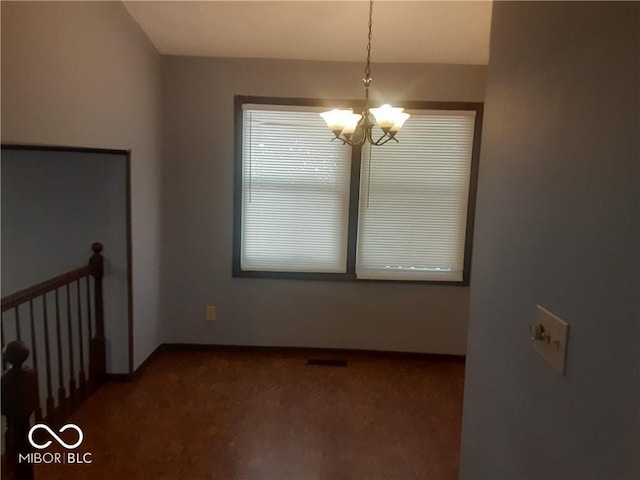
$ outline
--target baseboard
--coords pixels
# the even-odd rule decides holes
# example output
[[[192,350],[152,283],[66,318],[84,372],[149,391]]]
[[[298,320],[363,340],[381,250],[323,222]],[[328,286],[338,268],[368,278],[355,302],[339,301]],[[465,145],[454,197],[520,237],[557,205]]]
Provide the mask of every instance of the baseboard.
[[[132,382],[136,380],[141,376],[143,372],[151,362],[156,355],[162,350],[163,345],[160,345],[143,361],[133,373],[107,373],[104,379],[108,382],[123,383]]]
[[[135,370],[131,376],[133,381],[134,380],[138,379],[143,373],[156,356],[163,350],[164,344],[161,344],[138,366]]]
[[[295,354],[313,357],[343,357],[372,356],[400,360],[438,361],[466,363],[466,355],[431,353],[371,350],[310,347],[259,346],[239,345],[207,344],[163,343],[154,350],[132,374],[107,374],[107,381],[114,382],[129,382],[137,380],[156,356],[164,352],[179,351],[199,351],[222,352],[252,353]]]
[[[160,346],[156,351],[195,351],[265,353],[273,353],[296,354],[314,356],[346,356],[371,355],[402,360],[416,360],[465,362],[466,355],[431,353],[370,350],[326,348],[314,347],[259,346],[204,344],[167,343]]]
[[[110,382],[130,382],[134,380],[134,375],[129,373],[120,373],[116,374],[112,373],[107,373],[105,376],[105,381]]]

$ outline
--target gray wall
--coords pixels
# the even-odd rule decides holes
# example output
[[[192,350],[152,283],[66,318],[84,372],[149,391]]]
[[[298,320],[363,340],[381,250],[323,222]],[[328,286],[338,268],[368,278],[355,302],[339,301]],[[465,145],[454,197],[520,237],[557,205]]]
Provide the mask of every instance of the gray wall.
[[[358,99],[363,97],[361,64],[173,57],[163,57],[164,155],[163,174],[162,315],[167,340],[173,342],[351,348],[463,354],[465,350],[469,288],[413,284],[359,283],[232,278],[233,158],[233,94],[289,97],[346,98]],[[391,103],[407,100],[483,101],[485,85],[485,66],[396,65],[375,64],[373,97],[382,97]],[[205,322],[205,305],[217,306],[217,322]]]
[[[494,2],[490,62],[488,69],[485,122],[482,152],[472,280],[461,464],[461,478],[511,479],[574,478],[639,479],[639,246],[639,45],[640,5],[636,3],[564,3]],[[539,303],[570,324],[566,377],[559,376],[534,353],[527,331]]]
[[[139,365],[161,341],[158,325],[158,306],[160,239],[160,56],[120,2],[1,2],[2,117],[1,130],[2,141],[55,145],[131,149],[134,336],[134,364]]]
[[[129,369],[126,209],[126,156],[82,153],[3,150],[1,161],[2,176],[1,180],[2,278],[1,292],[4,296],[68,271],[86,265],[92,253],[90,246],[95,241],[101,241],[105,248],[104,307],[107,344],[107,368],[110,373],[126,373]],[[13,322],[5,318],[5,341],[16,338],[6,328],[13,328]],[[28,319],[26,314],[21,316],[22,330],[26,330]]]

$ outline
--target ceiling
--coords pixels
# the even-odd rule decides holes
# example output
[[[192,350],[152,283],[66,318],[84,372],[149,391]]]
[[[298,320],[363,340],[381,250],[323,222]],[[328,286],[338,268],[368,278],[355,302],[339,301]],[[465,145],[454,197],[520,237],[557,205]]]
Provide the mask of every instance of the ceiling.
[[[327,61],[365,61],[369,5],[367,1],[237,1],[124,1],[125,6],[161,54],[196,56],[289,59]],[[374,3],[373,22],[372,62],[487,64],[489,56],[489,41],[492,1],[411,1],[379,0]]]

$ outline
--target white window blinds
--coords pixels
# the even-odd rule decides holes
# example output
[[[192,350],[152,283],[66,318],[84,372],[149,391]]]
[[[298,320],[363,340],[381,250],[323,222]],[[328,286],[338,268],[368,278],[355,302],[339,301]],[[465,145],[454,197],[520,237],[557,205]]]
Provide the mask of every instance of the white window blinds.
[[[326,124],[317,113],[324,109],[309,107],[252,105],[246,103],[243,107],[242,220],[241,269],[248,271],[312,272],[346,273],[349,190],[351,161],[349,148],[337,142],[328,141]]]
[[[360,196],[357,265],[356,270],[358,278],[385,279],[463,281],[464,249],[475,115],[474,111],[423,111],[411,111],[412,116],[398,135],[399,143],[390,142],[381,147],[363,148]]]

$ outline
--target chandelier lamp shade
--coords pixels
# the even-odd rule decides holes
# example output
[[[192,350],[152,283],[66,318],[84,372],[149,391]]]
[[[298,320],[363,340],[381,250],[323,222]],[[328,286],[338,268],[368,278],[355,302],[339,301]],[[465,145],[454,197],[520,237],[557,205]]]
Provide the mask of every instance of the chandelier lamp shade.
[[[371,71],[371,51],[372,29],[373,0],[370,0],[368,32],[367,57],[365,71],[365,76],[362,80],[365,88],[365,99],[364,108],[361,113],[354,113],[352,109],[334,109],[320,114],[334,135],[334,140],[338,139],[344,144],[355,146],[362,145],[366,142],[376,145],[382,145],[392,140],[398,142],[396,135],[410,116],[403,108],[393,107],[386,104],[376,108],[369,108],[369,89],[372,80]],[[378,128],[379,132],[374,134],[374,127]]]

